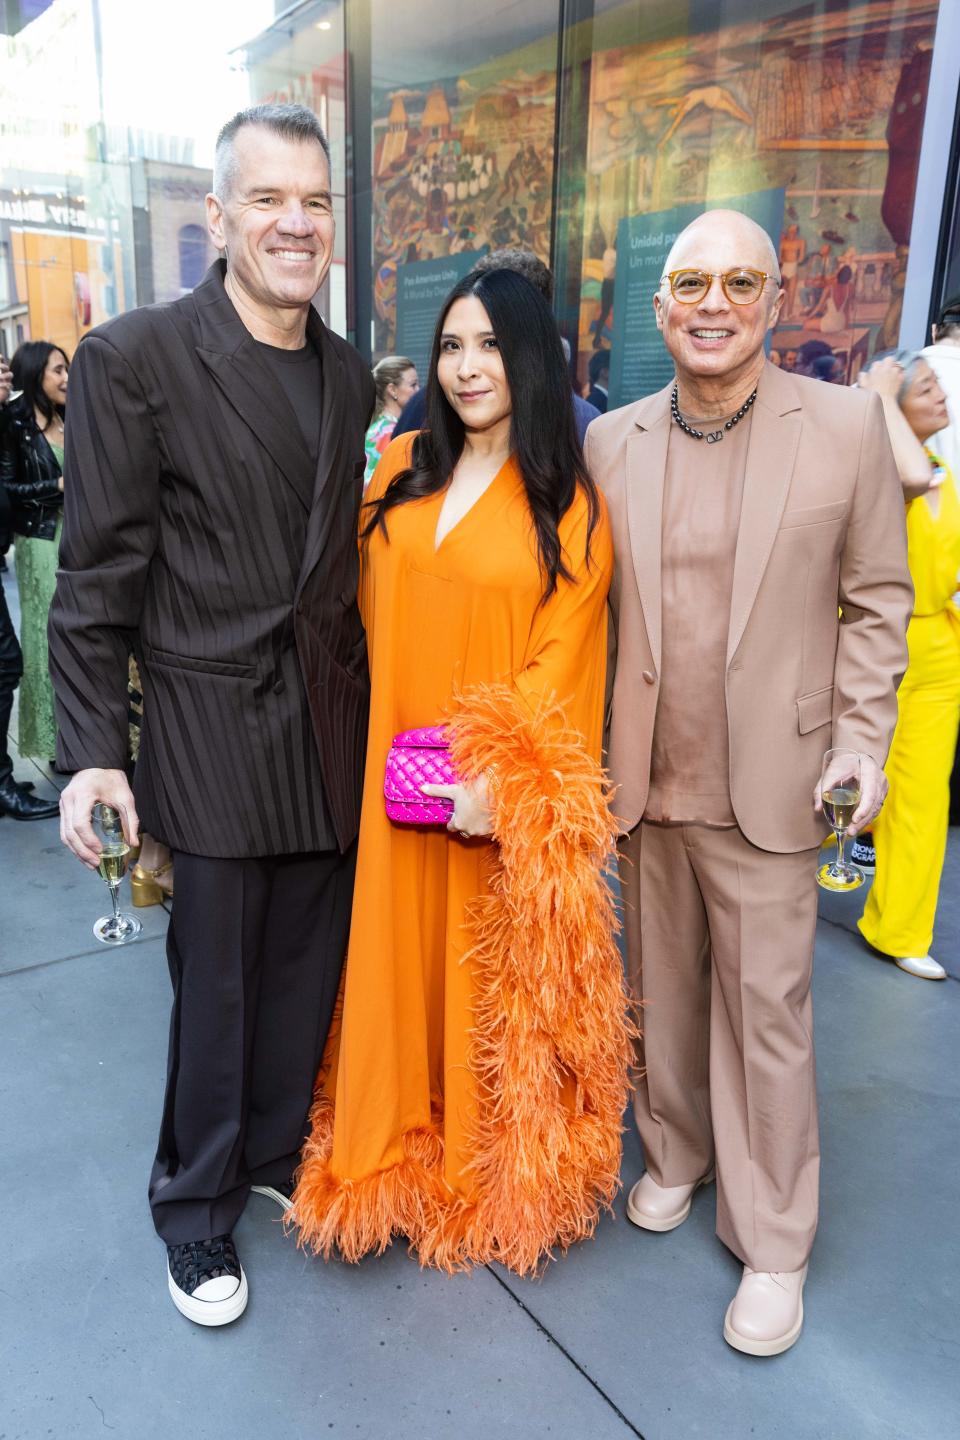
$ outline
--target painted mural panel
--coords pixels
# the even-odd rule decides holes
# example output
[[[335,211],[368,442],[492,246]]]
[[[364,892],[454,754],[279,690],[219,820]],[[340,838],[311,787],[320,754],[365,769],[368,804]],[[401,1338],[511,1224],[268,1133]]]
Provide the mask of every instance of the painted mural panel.
[[[721,204],[728,197],[781,186],[786,194],[779,248],[787,299],[774,342],[774,359],[788,368],[807,367],[819,356],[818,373],[841,384],[852,380],[869,355],[897,343],[922,130],[938,7],[937,0],[854,0],[841,7],[780,2],[749,19],[688,32],[658,19],[647,24],[634,5],[617,7],[596,26],[591,88],[579,339],[584,368],[590,351],[610,347],[614,334],[617,226],[624,217],[689,205]]]
[[[556,83],[556,34],[552,32],[541,41],[488,61],[458,76],[423,85],[377,91],[374,106],[374,263],[375,349],[386,354],[396,347],[397,269],[401,265],[509,245],[522,245],[549,262]]]

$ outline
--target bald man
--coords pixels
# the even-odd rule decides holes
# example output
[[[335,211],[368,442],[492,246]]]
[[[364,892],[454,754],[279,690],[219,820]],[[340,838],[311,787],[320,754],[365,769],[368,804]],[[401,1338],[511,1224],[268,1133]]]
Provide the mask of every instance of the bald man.
[[[675,365],[676,379],[660,393],[599,418],[587,431],[586,460],[608,499],[617,551],[611,600],[618,644],[609,753],[622,829],[621,874],[631,984],[644,1005],[643,1073],[634,1102],[647,1168],[627,1200],[629,1220],[645,1230],[667,1232],[687,1219],[695,1190],[717,1178],[717,1234],[745,1265],[740,1286],[725,1315],[724,1338],[745,1353],[772,1356],[795,1344],[803,1323],[802,1293],[818,1214],[819,1154],[810,990],[816,911],[815,861],[825,830],[818,787],[822,756],[833,745],[859,752],[863,785],[854,831],[878,814],[886,787],[882,769],[896,720],[896,688],[906,664],[905,630],[912,606],[900,487],[877,397],[792,376],[765,361],[764,344],[784,301],[775,249],[763,229],[734,211],[704,213],[678,237],[654,300],[657,323]]]

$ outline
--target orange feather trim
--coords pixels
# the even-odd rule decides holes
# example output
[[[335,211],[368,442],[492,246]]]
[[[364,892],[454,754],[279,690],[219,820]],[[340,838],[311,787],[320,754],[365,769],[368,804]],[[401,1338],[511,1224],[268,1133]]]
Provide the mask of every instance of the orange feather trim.
[[[609,1207],[619,1185],[622,1113],[626,1102],[636,1029],[629,1015],[616,939],[618,922],[604,874],[614,861],[616,828],[604,775],[553,701],[531,714],[512,690],[490,686],[470,689],[447,728],[458,773],[468,780],[488,771],[493,777],[493,830],[498,844],[488,892],[474,900],[465,919],[474,939],[468,957],[475,974],[475,1020],[469,1057],[480,1101],[468,1139],[475,1202],[457,1197],[444,1182],[441,1121],[402,1136],[404,1159],[382,1171],[355,1181],[338,1178],[330,1171],[334,1110],[329,1095],[318,1089],[289,1223],[299,1228],[298,1242],[328,1257],[336,1249],[348,1261],[385,1248],[395,1235],[405,1235],[423,1263],[452,1272],[495,1260],[520,1274],[536,1273],[551,1254],[593,1233],[602,1209]]]

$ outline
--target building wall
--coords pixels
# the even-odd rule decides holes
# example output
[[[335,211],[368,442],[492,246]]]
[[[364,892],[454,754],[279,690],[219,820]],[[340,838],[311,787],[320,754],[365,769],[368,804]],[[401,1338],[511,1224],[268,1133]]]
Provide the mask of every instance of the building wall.
[[[309,0],[295,7],[277,2],[275,17],[239,48],[210,57],[239,81],[240,103],[292,99],[311,106],[329,129],[338,235],[332,274],[316,302],[330,323],[373,358],[396,347],[405,266],[439,265],[443,276],[488,247],[522,244],[559,266],[558,316],[573,348],[581,383],[594,350],[612,350],[624,401],[634,397],[642,368],[629,373],[615,354],[629,314],[648,303],[649,274],[630,276],[617,242],[632,227],[670,235],[691,208],[780,197],[773,238],[788,276],[788,300],[773,347],[781,364],[812,339],[830,347],[844,381],[900,331],[931,64],[942,55],[936,27],[949,0],[856,0],[830,6],[801,0],[682,0],[577,0],[563,9],[581,19],[560,36],[557,0],[514,0],[506,7],[458,7],[451,26],[449,0],[421,0],[398,13],[395,0]],[[189,107],[170,106],[170,135],[152,133],[131,89],[130,114],[104,120],[94,0],[52,0],[0,47],[0,255],[5,277],[0,320],[8,337],[15,322],[73,348],[86,329],[138,301],[175,299],[213,258],[202,214],[215,129],[193,131]],[[933,178],[922,223],[936,227],[940,201]],[[149,53],[119,56],[134,75],[150,67]]]

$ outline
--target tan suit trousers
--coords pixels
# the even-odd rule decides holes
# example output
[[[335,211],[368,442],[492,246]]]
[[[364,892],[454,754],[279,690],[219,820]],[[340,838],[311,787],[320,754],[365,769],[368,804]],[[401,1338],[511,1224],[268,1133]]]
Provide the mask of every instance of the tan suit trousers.
[[[633,1106],[649,1172],[656,1183],[670,1187],[696,1181],[717,1164],[717,1236],[746,1264],[759,1271],[792,1271],[803,1267],[811,1248],[818,1216],[819,1150],[810,988],[817,905],[815,849],[785,854],[764,851],[749,843],[739,829],[640,823],[622,843],[620,867],[630,979],[634,994],[643,1002],[642,1075]]]

